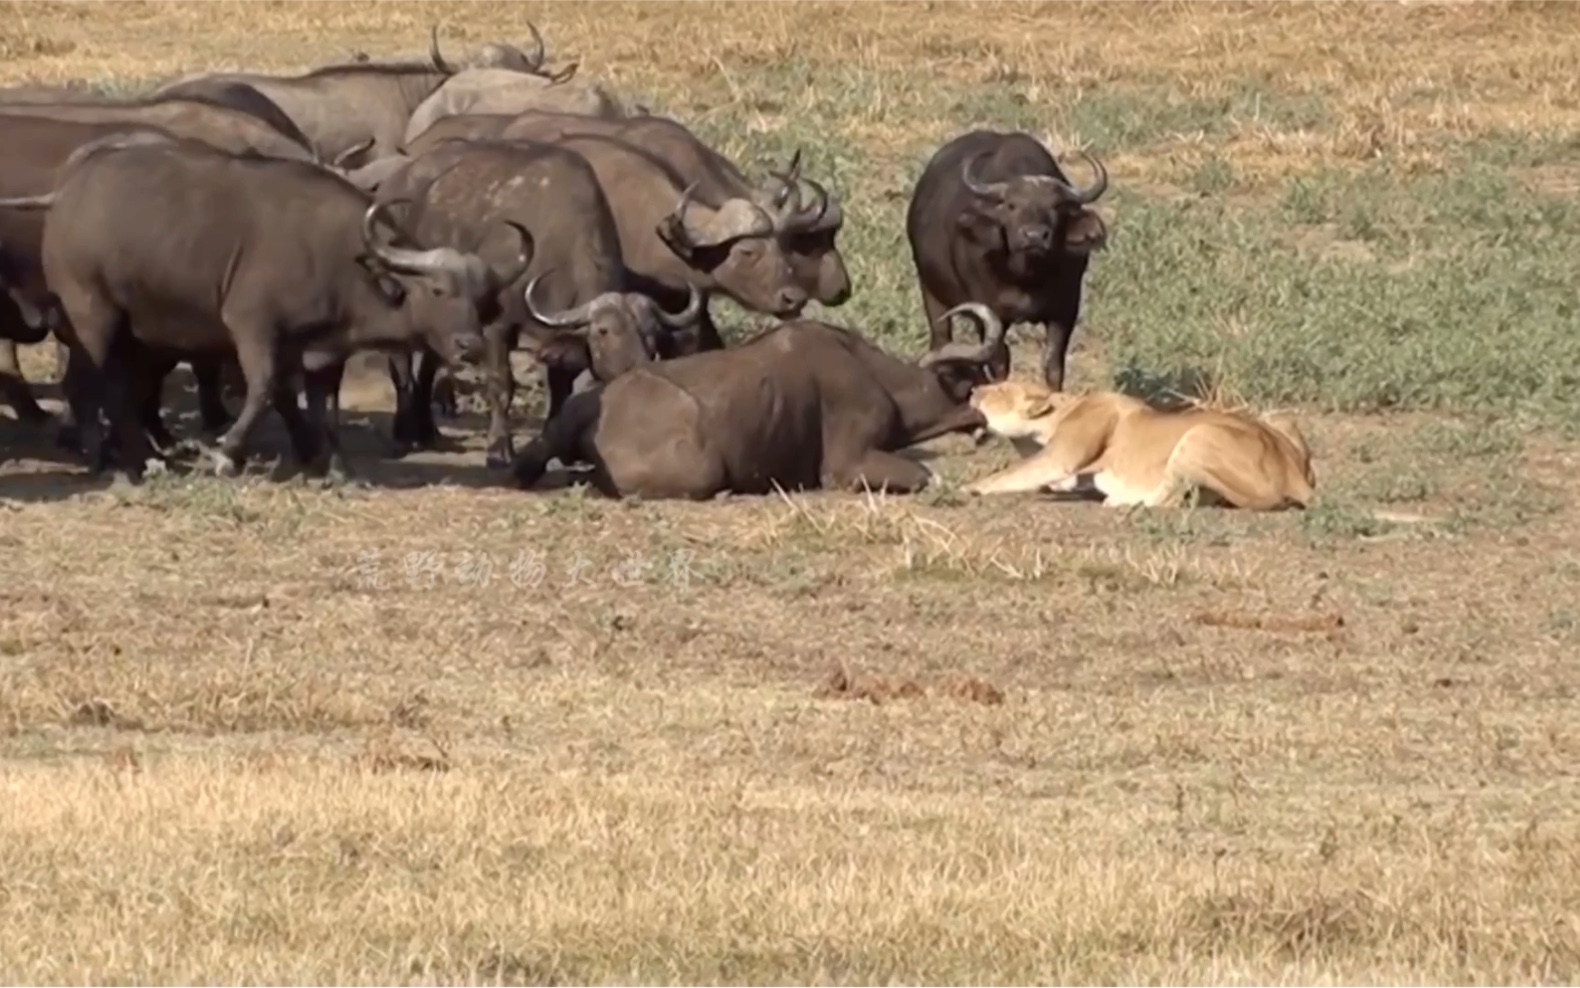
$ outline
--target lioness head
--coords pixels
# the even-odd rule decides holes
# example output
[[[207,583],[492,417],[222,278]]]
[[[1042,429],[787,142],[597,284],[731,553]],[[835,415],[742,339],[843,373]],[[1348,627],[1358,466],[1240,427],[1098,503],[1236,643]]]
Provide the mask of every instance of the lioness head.
[[[1044,385],[1025,381],[1002,381],[979,386],[971,392],[969,404],[983,416],[991,433],[1009,439],[1023,438],[1041,435],[1046,429],[1045,419],[1053,413],[1066,395],[1054,392]]]

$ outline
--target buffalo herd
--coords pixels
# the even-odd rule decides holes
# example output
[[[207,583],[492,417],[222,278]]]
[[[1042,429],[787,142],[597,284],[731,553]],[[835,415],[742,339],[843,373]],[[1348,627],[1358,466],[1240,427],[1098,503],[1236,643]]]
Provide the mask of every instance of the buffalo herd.
[[[1109,186],[1104,166],[1087,156],[1087,184],[1071,181],[1042,142],[1026,133],[973,129],[938,148],[914,186],[905,222],[930,338],[920,357],[895,356],[854,330],[804,315],[810,302],[837,309],[854,291],[837,239],[845,221],[841,198],[811,174],[800,152],[756,181],[681,122],[620,98],[571,65],[552,70],[539,32],[526,50],[498,41],[457,62],[441,54],[436,25],[426,58],[385,63],[362,55],[293,76],[235,72],[188,75],[134,100],[69,87],[0,89],[0,394],[30,428],[49,423],[21,375],[16,346],[54,339],[64,401],[57,439],[96,472],[113,467],[136,479],[180,446],[162,421],[162,385],[178,363],[192,368],[206,441],[195,441],[222,474],[236,471],[266,410],[278,411],[297,461],[317,474],[347,477],[337,438],[340,390],[347,360],[362,350],[384,355],[397,400],[389,437],[396,455],[436,444],[435,406],[446,405],[439,384],[459,362],[479,363],[488,413],[486,462],[530,489],[553,462],[586,468],[592,486],[607,495],[681,499],[811,488],[921,490],[933,475],[903,449],[944,433],[980,433],[986,423],[968,400],[974,387],[1009,376],[1008,326],[1041,324],[1048,340],[1042,378],[1059,391],[1089,258],[1108,234],[1093,204]],[[536,436],[513,442],[511,351],[527,350],[544,369],[549,408]],[[716,295],[776,322],[742,342],[726,346],[709,310]],[[975,332],[957,340],[957,320]]]

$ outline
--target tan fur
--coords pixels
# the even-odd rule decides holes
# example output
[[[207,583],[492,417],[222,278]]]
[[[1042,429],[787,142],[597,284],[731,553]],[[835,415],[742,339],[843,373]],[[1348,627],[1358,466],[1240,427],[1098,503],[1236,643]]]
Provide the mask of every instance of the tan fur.
[[[1087,475],[1110,506],[1176,506],[1192,488],[1200,492],[1202,502],[1266,511],[1309,506],[1316,485],[1308,447],[1296,422],[1286,414],[1259,417],[1203,408],[1163,412],[1136,398],[1112,392],[1084,394],[1056,393],[1035,382],[1007,381],[975,388],[969,402],[986,418],[989,431],[1014,443],[1025,459],[966,488],[972,494],[1026,493],[1045,489],[1070,491]]]

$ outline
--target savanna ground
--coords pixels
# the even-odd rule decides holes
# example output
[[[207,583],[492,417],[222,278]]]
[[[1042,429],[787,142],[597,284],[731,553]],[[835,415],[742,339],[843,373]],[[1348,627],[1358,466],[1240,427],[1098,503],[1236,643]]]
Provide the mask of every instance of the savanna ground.
[[[1078,386],[1205,389],[1218,399],[1301,408],[1316,455],[1321,504],[1307,513],[1256,517],[1206,511],[1134,515],[1033,499],[969,504],[951,491],[1011,454],[936,443],[942,489],[914,500],[822,495],[691,504],[615,504],[571,491],[517,493],[484,471],[474,421],[448,429],[464,450],[380,463],[369,428],[387,429],[388,395],[374,373],[348,398],[372,489],[325,491],[294,479],[161,477],[134,491],[96,484],[6,420],[0,528],[7,568],[0,625],[0,976],[11,981],[358,982],[1571,982],[1580,977],[1580,669],[1580,531],[1576,525],[1580,79],[1574,70],[1580,9],[1566,5],[367,4],[9,4],[0,34],[4,81],[80,79],[128,90],[203,67],[298,68],[347,55],[420,53],[435,19],[449,53],[542,27],[554,59],[686,120],[753,170],[798,146],[844,196],[855,299],[831,316],[911,353],[925,338],[903,236],[904,200],[932,149],[967,126],[1025,127],[1100,153],[1111,169],[1112,248],[1095,260],[1072,368]],[[1030,336],[1016,344],[1018,374],[1036,366]]]

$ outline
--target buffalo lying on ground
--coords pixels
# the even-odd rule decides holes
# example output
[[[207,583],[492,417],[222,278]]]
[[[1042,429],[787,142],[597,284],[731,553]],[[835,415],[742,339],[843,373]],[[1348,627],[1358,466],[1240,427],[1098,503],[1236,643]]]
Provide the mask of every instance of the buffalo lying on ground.
[[[378,199],[392,206],[409,199],[404,225],[423,241],[477,253],[488,261],[510,249],[494,237],[500,220],[511,220],[532,231],[537,247],[531,267],[517,281],[500,284],[500,316],[487,327],[488,460],[493,465],[507,465],[512,454],[507,412],[515,389],[508,357],[523,330],[546,368],[550,417],[558,413],[579,373],[588,369],[595,380],[607,381],[660,353],[671,330],[688,327],[701,311],[700,293],[693,291],[690,305],[677,315],[667,314],[647,297],[629,291],[616,222],[592,168],[577,154],[548,145],[456,141],[443,144],[416,160],[379,190]],[[397,393],[396,441],[425,445],[437,438],[431,415],[434,356],[419,349],[410,359],[399,354],[390,360]],[[419,361],[414,375],[410,360]]]
[[[326,159],[337,159],[358,147],[369,146],[372,158],[391,154],[400,145],[411,113],[461,68],[446,62],[439,52],[436,24],[431,35],[429,59],[425,62],[385,62],[357,61],[323,66],[296,76],[276,76],[260,73],[207,73],[187,76],[158,89],[155,95],[213,97],[217,88],[231,83],[249,86],[280,107]],[[498,43],[489,44],[469,65],[491,67],[517,73],[540,73],[545,49],[536,28],[530,24],[537,48],[531,56],[512,46]]]
[[[1071,186],[1045,146],[1028,134],[976,130],[952,139],[933,155],[917,183],[907,213],[906,228],[928,319],[933,321],[947,308],[969,301],[984,303],[1007,325],[1023,322],[1044,324],[1048,338],[1043,377],[1051,389],[1062,390],[1066,351],[1079,314],[1083,281],[1090,254],[1106,242],[1106,227],[1096,212],[1088,208],[1107,189],[1107,175],[1100,162],[1087,156],[1097,176],[1086,189]],[[1008,377],[1008,351],[993,369],[995,380]],[[940,342],[939,328],[934,324],[933,344]]]
[[[480,68],[459,73],[445,82],[412,113],[404,134],[407,147],[437,122],[459,115],[490,114],[515,114],[531,111],[584,115],[595,118],[623,118],[627,111],[617,99],[600,86],[592,83],[570,83],[498,69]]]
[[[970,302],[944,315],[969,312],[982,324],[982,343],[947,342],[913,363],[887,353],[853,331],[808,319],[783,323],[734,348],[639,367],[609,383],[577,393],[517,459],[513,469],[518,483],[529,488],[542,477],[550,460],[591,463],[593,485],[607,496],[706,499],[722,492],[756,494],[810,488],[866,489],[911,492],[924,488],[932,476],[925,466],[895,452],[933,437],[983,427],[984,419],[968,404],[971,387],[986,381],[985,365],[1000,355],[1005,327],[984,307]]]
[[[116,422],[122,466],[139,475],[149,450],[136,416],[148,383],[145,372],[173,356],[234,354],[246,379],[246,402],[213,454],[219,472],[233,472],[257,421],[271,402],[284,419],[298,458],[338,473],[344,469],[325,408],[346,357],[358,349],[401,348],[424,341],[447,359],[475,356],[481,349],[481,324],[490,317],[499,279],[514,280],[531,259],[527,235],[511,272],[497,276],[481,258],[449,248],[419,249],[385,216],[395,242],[384,243],[376,231],[381,207],[345,180],[312,165],[253,155],[231,155],[195,141],[105,141],[79,148],[63,168],[56,192],[27,201],[8,200],[1,207],[47,207],[42,249],[43,271],[67,318],[73,362],[81,361],[83,382],[68,390],[93,465],[100,466],[104,447],[97,414],[101,397]],[[308,413],[304,419],[292,383],[300,374],[306,385]]]

